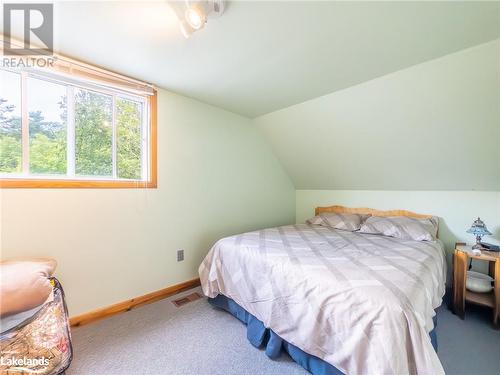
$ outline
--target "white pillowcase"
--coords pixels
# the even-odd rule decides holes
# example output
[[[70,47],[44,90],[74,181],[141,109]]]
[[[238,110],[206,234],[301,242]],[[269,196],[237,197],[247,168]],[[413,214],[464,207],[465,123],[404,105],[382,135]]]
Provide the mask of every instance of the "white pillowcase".
[[[306,223],[331,227],[337,229],[349,231],[356,231],[361,228],[361,224],[366,216],[367,215],[351,214],[347,213],[343,214],[331,213],[321,213],[321,214],[307,220]]]
[[[371,216],[362,225],[360,229],[360,233],[379,234],[405,240],[428,241],[432,241],[436,240],[438,228],[438,218],[434,217],[427,219],[418,219],[400,216],[396,217],[381,217]]]

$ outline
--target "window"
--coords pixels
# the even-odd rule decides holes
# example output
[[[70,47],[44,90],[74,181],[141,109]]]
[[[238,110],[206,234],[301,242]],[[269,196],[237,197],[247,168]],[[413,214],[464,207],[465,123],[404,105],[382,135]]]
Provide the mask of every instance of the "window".
[[[115,76],[108,77],[101,71],[88,79],[82,74],[75,76],[52,71],[12,70],[0,68],[0,187],[82,187],[111,188],[156,187],[156,91],[145,92],[125,86],[110,84],[116,80]]]

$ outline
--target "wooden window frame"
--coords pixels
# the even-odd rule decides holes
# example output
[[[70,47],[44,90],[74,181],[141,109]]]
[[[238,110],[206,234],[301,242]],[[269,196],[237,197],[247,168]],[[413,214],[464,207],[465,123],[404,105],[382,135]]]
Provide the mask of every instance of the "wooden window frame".
[[[125,180],[89,179],[41,178],[24,177],[14,178],[4,177],[0,178],[0,188],[26,188],[30,189],[47,188],[107,188],[111,189],[132,188],[157,188],[157,92],[155,89],[152,95],[147,96],[146,101],[149,108],[149,127],[148,148],[149,152],[148,169],[148,181],[136,180]]]

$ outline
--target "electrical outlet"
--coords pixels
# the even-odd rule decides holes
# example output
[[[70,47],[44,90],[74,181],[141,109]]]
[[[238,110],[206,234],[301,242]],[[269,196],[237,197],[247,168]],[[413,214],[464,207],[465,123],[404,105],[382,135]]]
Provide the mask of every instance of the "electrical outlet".
[[[178,250],[177,253],[177,261],[179,262],[184,260],[184,250]]]

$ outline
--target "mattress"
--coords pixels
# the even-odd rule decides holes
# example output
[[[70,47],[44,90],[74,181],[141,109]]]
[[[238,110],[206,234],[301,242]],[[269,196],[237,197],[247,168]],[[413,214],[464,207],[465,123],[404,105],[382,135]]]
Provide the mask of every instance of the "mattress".
[[[208,302],[215,307],[226,311],[231,314],[242,322],[247,326],[247,338],[250,343],[257,348],[262,349],[269,358],[274,360],[280,358],[282,352],[286,352],[295,362],[314,375],[345,375],[332,365],[317,357],[304,352],[299,348],[287,342],[280,337],[270,329],[265,327],[264,324],[229,298],[220,294],[214,298],[208,298]],[[434,316],[434,322],[435,328],[429,334],[433,347],[437,352],[437,316]],[[232,341],[226,343],[230,346]]]
[[[283,339],[307,353],[322,359],[346,374],[445,374],[429,337],[433,327],[434,310],[440,305],[445,291],[446,267],[444,248],[440,241],[430,242],[401,240],[383,236],[342,231],[323,226],[300,224],[245,233],[221,239],[212,248],[199,268],[202,290],[211,299],[221,294],[233,300]]]

